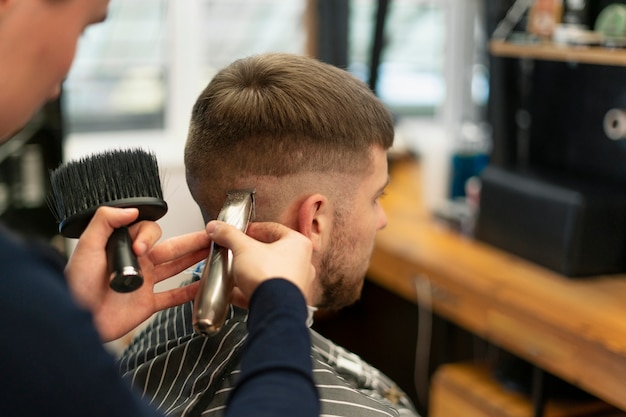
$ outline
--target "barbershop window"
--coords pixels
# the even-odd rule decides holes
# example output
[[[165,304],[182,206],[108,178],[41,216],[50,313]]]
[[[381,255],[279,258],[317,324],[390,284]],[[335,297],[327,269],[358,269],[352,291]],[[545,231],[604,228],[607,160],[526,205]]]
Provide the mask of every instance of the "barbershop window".
[[[167,61],[167,6],[164,0],[114,0],[110,3],[108,19],[103,23],[88,28],[79,42],[74,64],[64,84],[63,101],[66,124],[71,132],[122,130],[140,128],[163,128],[166,107],[168,74]]]
[[[443,105],[445,98],[445,80],[444,73],[446,32],[444,7],[433,3],[407,0],[393,0],[387,7],[383,46],[375,89],[382,100],[393,110],[401,114],[433,116],[436,109]],[[349,70],[365,81],[369,81],[371,55],[373,46],[378,0],[353,0],[350,5],[349,38]]]
[[[75,62],[64,86],[63,99],[64,113],[69,133],[166,129],[172,124],[186,125],[188,108],[215,71],[237,58],[265,50],[304,53],[305,35],[302,23],[306,0],[112,0],[106,22],[88,28],[79,43]]]
[[[216,71],[237,58],[263,51],[308,53],[307,44],[315,34],[307,33],[307,7],[322,4],[347,4],[344,22],[338,22],[336,13],[332,25],[345,25],[346,43],[344,63],[348,70],[367,81],[368,77],[378,0],[111,0],[107,21],[87,29],[79,44],[75,62],[64,85],[63,100],[64,115],[69,134],[142,130],[175,131],[171,136],[180,137],[186,129],[190,108],[197,95]],[[385,25],[384,47],[381,54],[376,91],[386,105],[398,116],[434,118],[452,125],[462,118],[474,119],[475,115],[460,114],[485,105],[487,95],[486,66],[477,45],[487,43],[475,29],[483,0],[390,0]],[[319,27],[320,32],[329,28]]]
[[[382,101],[399,117],[438,118],[453,124],[461,119],[479,119],[487,103],[488,87],[487,55],[484,48],[487,42],[482,23],[484,2],[480,0],[389,0],[386,8],[383,41],[375,89]],[[369,80],[371,57],[378,9],[383,2],[378,0],[351,0],[348,27],[348,69],[365,81]]]

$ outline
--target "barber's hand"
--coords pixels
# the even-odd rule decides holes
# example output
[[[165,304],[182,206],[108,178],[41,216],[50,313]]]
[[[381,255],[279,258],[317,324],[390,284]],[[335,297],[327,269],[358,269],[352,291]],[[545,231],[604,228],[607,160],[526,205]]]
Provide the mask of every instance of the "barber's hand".
[[[155,222],[143,221],[131,226],[129,230],[133,243],[133,248],[143,274],[144,282],[140,288],[130,293],[118,293],[109,288],[109,275],[105,248],[109,237],[115,228],[132,223],[138,216],[138,210],[100,207],[79,240],[66,267],[66,275],[71,291],[78,303],[92,312],[95,324],[103,341],[110,341],[125,335],[156,312],[194,299],[199,283],[158,293],[154,293],[154,285],[181,272],[208,256],[210,241],[206,233],[201,231],[169,239],[155,245],[161,235],[161,229]]]
[[[315,270],[311,262],[312,252],[312,242],[303,235],[287,227],[277,223],[260,223],[254,222],[249,224],[246,235],[234,227],[220,221],[212,221],[207,224],[207,231],[212,240],[216,243],[231,250],[233,254],[233,271],[236,289],[233,295],[232,303],[241,307],[247,307],[249,301],[256,288],[263,282],[272,278],[284,278],[295,284],[303,294],[308,303],[312,305],[315,296],[314,291]]]

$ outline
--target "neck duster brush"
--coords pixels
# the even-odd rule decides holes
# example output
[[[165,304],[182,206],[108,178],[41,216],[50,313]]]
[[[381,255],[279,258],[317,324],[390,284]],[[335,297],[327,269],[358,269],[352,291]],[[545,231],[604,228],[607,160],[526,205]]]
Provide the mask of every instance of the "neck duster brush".
[[[51,190],[48,203],[59,224],[59,230],[62,235],[69,238],[79,238],[98,208],[104,206],[139,209],[139,217],[136,221],[147,220],[156,221],[167,212],[167,205],[164,201],[156,158],[153,154],[139,149],[108,151],[66,163],[50,172]],[[126,226],[113,231],[106,248],[110,278],[110,287],[117,292],[131,292],[143,285],[143,277],[137,260],[132,249],[132,241]]]

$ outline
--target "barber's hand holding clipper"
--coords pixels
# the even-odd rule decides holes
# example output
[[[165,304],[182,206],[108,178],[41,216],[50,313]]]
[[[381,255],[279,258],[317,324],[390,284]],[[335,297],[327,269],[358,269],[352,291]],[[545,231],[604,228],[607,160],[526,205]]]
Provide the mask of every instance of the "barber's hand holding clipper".
[[[245,234],[227,223],[216,221],[212,221],[207,224],[206,230],[211,239],[216,243],[231,250],[233,254],[233,272],[235,283],[235,288],[231,302],[241,307],[247,307],[249,301],[257,287],[264,281],[274,278],[282,278],[290,281],[299,288],[308,304],[312,305],[315,295],[314,283],[315,279],[315,269],[311,263],[312,251],[312,242],[303,235],[287,227],[277,223],[266,223],[256,222],[250,223]]]
[[[113,230],[132,223],[138,216],[137,210],[106,207],[100,207],[79,240],[68,262],[65,272],[70,289],[78,302],[93,313],[95,324],[103,341],[110,341],[125,335],[156,312],[194,299],[199,282],[155,294],[154,285],[181,272],[207,257],[211,240],[233,251],[233,266],[236,284],[231,302],[241,307],[246,307],[251,296],[260,283],[270,278],[283,278],[292,282],[300,289],[308,303],[312,305],[315,271],[311,263],[311,242],[304,236],[282,225],[273,223],[251,223],[246,234],[223,222],[214,221],[209,223],[206,230],[169,239],[157,244],[162,231],[156,222],[142,221],[128,228],[133,242],[133,248],[143,271],[145,283],[140,289],[130,293],[117,293],[109,287],[109,277],[105,247]]]
[[[154,285],[181,272],[205,258],[209,254],[210,241],[205,230],[169,239],[156,244],[161,235],[161,230],[157,223],[150,221],[143,221],[128,227],[133,243],[133,248],[144,275],[144,285],[136,291],[128,293],[120,293],[112,290],[109,285],[109,274],[107,264],[106,245],[114,229],[130,224],[138,217],[137,208],[126,209],[107,207],[101,207],[97,211],[90,223],[81,236],[66,267],[65,273],[72,293],[77,301],[92,312],[95,324],[103,341],[110,341],[125,335],[157,311],[187,302],[194,299],[198,287],[196,283],[166,291],[154,293]]]

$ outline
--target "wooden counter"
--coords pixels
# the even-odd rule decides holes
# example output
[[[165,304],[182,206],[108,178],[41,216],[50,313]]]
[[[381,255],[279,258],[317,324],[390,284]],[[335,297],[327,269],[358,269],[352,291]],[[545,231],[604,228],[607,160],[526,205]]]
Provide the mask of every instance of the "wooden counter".
[[[389,219],[389,225],[378,234],[369,272],[372,281],[408,300],[430,306],[439,315],[626,411],[626,274],[579,279],[570,279],[491,246],[461,235],[434,221],[421,204],[419,165],[410,161],[396,161],[390,166],[391,182],[382,201]]]

